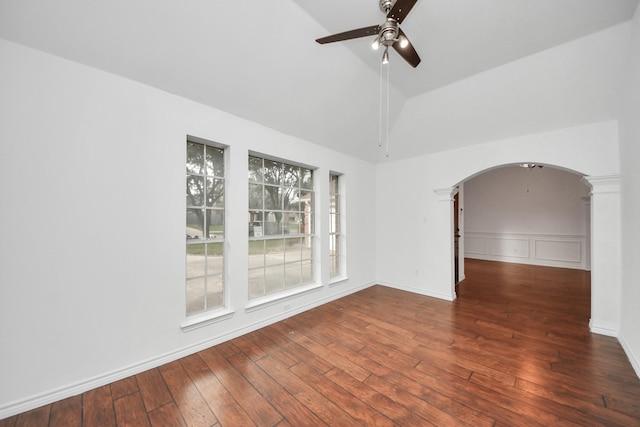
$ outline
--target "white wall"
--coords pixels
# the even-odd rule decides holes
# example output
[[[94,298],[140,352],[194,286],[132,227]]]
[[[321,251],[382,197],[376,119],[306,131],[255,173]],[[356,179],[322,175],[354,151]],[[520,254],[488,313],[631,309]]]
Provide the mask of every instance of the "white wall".
[[[637,165],[640,158],[640,6],[636,11],[633,19],[632,34],[629,47],[629,62],[627,70],[627,77],[623,90],[620,127],[621,188],[622,214],[622,312],[620,340],[624,347],[638,375],[640,375],[640,310],[640,271],[637,264],[640,259],[640,225],[638,221],[640,217],[640,170]]]
[[[551,167],[527,169],[517,166],[511,166],[494,169],[481,174],[465,182],[464,238],[467,257],[473,258],[572,268],[586,269],[587,210],[589,206],[584,199],[590,194],[580,175]]]
[[[0,205],[0,418],[104,384],[211,345],[372,284],[376,274],[370,267],[376,244],[374,165],[316,146],[225,113],[143,85],[8,42],[0,41]],[[247,311],[247,156],[249,149],[317,167],[318,211],[328,208],[328,171],[344,172],[347,185],[347,251],[349,280],[289,299],[284,302]],[[227,276],[233,313],[232,318],[184,333],[179,326],[185,321],[184,163],[186,134],[229,145],[227,209]],[[326,216],[318,215],[316,232],[322,234],[329,227]],[[323,235],[317,248],[328,251],[328,239]],[[322,266],[321,284],[328,282],[328,267]]]
[[[583,197],[588,196],[588,190],[580,175],[552,167],[548,167],[530,169],[517,166],[510,166],[493,169],[465,181],[465,231],[474,232],[545,234],[584,234],[587,225]]]
[[[453,290],[452,247],[449,246],[452,234],[452,214],[449,194],[451,188],[471,177],[497,166],[529,162],[553,165],[591,176],[606,176],[619,174],[617,122],[611,121],[493,142],[379,165],[377,172],[377,224],[378,230],[377,253],[377,276],[380,282],[403,289],[447,299],[456,298]]]

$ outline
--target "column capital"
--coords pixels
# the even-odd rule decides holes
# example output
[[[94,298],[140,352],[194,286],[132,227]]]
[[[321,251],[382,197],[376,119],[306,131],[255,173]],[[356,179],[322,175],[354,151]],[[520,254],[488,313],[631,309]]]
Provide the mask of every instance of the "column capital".
[[[607,176],[586,176],[582,178],[582,181],[586,183],[590,188],[591,194],[614,193],[620,193],[620,175],[609,175]]]
[[[441,201],[452,201],[454,196],[458,193],[459,189],[457,186],[453,186],[455,187],[450,187],[439,189],[433,189],[434,193],[438,196],[438,200]]]

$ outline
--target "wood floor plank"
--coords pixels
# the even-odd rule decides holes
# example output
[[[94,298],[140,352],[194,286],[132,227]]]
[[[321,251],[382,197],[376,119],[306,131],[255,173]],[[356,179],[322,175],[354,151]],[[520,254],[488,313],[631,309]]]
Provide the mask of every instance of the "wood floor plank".
[[[113,404],[110,385],[106,385],[84,393],[83,398],[83,425],[87,426],[106,427],[111,427],[116,426],[115,414]]]
[[[304,380],[299,378],[289,370],[278,360],[270,356],[258,360],[256,363],[259,366],[292,395],[297,400],[305,406],[328,425],[332,426],[349,425],[355,425],[358,423],[348,413],[325,396],[316,390]]]
[[[15,427],[15,425],[17,421],[18,416],[17,415],[15,416],[7,417],[7,418],[0,420],[0,427]]]
[[[137,381],[135,376],[131,376],[118,381],[111,384],[111,390],[112,396],[114,400],[133,393],[139,391]]]
[[[308,323],[301,320],[303,316],[295,316],[282,322],[290,327],[299,334],[305,335],[310,339],[322,346],[326,346],[335,340],[335,338],[330,332],[328,333],[320,328],[321,323]]]
[[[325,359],[331,359],[335,366],[351,374],[360,380],[364,380],[370,373],[347,359],[338,359],[332,358],[332,354],[330,350],[327,350],[327,344],[321,344],[310,338],[305,334],[310,332],[307,330],[296,329],[294,334],[291,334],[292,339],[312,353]],[[277,325],[273,325],[274,327],[278,327]]]
[[[483,416],[481,412],[475,410],[471,407],[466,407],[453,400],[453,397],[457,397],[457,393],[453,392],[448,395],[439,395],[440,386],[438,385],[440,380],[451,381],[452,373],[446,373],[447,378],[434,378],[430,379],[431,383],[427,382],[415,383],[411,379],[400,376],[392,376],[396,372],[407,372],[405,368],[398,367],[393,360],[386,358],[382,358],[382,364],[377,361],[374,353],[371,353],[371,358],[364,357],[355,359],[360,364],[380,378],[393,378],[398,388],[407,390],[420,391],[414,394],[418,397],[422,398],[428,395],[427,401],[440,408],[446,407],[450,413],[455,413],[457,418],[461,420],[461,423],[467,423],[473,425],[490,425],[494,421]],[[422,375],[413,370],[411,374],[412,377],[417,374],[419,378]],[[432,389],[428,389],[422,385],[426,383],[432,385]],[[460,385],[464,384],[460,378]],[[406,386],[413,383],[413,387]],[[438,371],[443,373],[447,371]],[[418,402],[419,406],[423,404]]]
[[[404,361],[403,365],[407,368],[412,368],[418,365],[421,361],[426,360],[437,365],[442,369],[450,372],[466,379],[470,376],[472,371],[459,363],[460,359],[451,354],[451,352],[437,345],[428,346],[419,342],[398,344],[398,342],[389,337],[378,334],[360,353],[367,353],[377,360],[383,360],[383,356],[377,352],[388,352],[394,349],[401,354],[400,349],[402,349],[413,358],[399,358],[394,360],[399,363]]]
[[[114,406],[116,417],[118,427],[149,427],[150,425],[149,419],[140,393],[136,392],[132,394],[127,394],[118,399],[114,400]]]
[[[300,362],[299,361],[298,358],[293,354],[289,352],[288,348],[280,346],[281,345],[277,344],[260,331],[258,331],[265,341],[268,340],[274,344],[269,348],[268,353],[269,355],[279,360],[283,364],[288,367],[290,367]]]
[[[304,362],[312,367],[319,372],[325,373],[332,369],[333,365],[322,358],[303,347],[293,340],[289,338],[286,334],[292,333],[290,331],[283,335],[283,331],[278,329],[276,325],[271,325],[271,326],[263,329],[262,332],[266,334],[281,345],[282,348],[286,350],[288,354],[298,362]]]
[[[640,400],[635,397],[624,396],[616,397],[611,397],[604,394],[603,399],[604,403],[607,408],[616,412],[623,414],[636,420],[640,420]],[[629,422],[631,426],[631,421],[629,421]],[[640,425],[640,421],[638,424]]]
[[[51,405],[47,405],[21,414],[17,418],[15,426],[18,427],[37,427],[47,425],[49,421],[50,413],[51,409]]]
[[[213,373],[235,399],[244,409],[248,415],[257,426],[273,426],[278,424],[283,418],[279,412],[254,388],[252,384],[248,381],[227,361],[222,352],[216,347],[199,352],[199,355]],[[226,353],[230,357],[239,353],[230,355]]]
[[[234,355],[240,353],[241,351],[236,345],[234,341],[232,340],[233,341],[228,341],[220,344],[215,347],[222,355],[226,357]]]
[[[601,411],[599,407],[592,407],[588,409],[589,415],[585,415],[584,408],[580,408],[565,405],[561,402],[543,397],[536,394],[513,387],[495,383],[481,384],[485,388],[498,395],[503,396],[513,402],[519,402],[522,407],[527,407],[533,413],[544,413],[548,416],[557,418],[556,424],[563,422],[568,422],[582,426],[597,426],[606,425],[613,426],[626,424],[618,424],[612,415],[609,411]],[[602,416],[605,412],[609,413],[603,419]]]
[[[517,387],[530,393],[560,404],[564,406],[574,408],[585,413],[591,414],[612,425],[617,425],[626,426],[635,424],[638,421],[636,416],[626,414],[622,411],[617,410],[611,411],[612,407],[607,408],[604,397],[595,394],[587,395],[587,393],[581,391],[563,392],[562,387],[545,387],[518,379]]]
[[[186,427],[186,424],[174,402],[172,402],[148,412],[150,422],[153,427]]]
[[[78,427],[82,426],[82,415],[83,411],[82,396],[78,395],[56,402],[52,405],[49,426],[52,427]]]
[[[384,377],[385,381],[407,392],[433,406],[441,410],[446,412],[455,418],[469,425],[476,426],[491,426],[496,422],[491,416],[471,407],[461,403],[456,400],[456,396],[450,396],[443,393],[439,390],[429,388],[411,378],[394,372],[389,374]]]
[[[234,344],[238,347],[238,349],[246,355],[251,359],[255,361],[260,359],[266,356],[267,352],[254,341],[254,333],[239,337],[234,340]]]
[[[192,426],[204,426],[208,427],[217,423],[217,419],[182,366],[180,361],[175,361],[160,367],[160,372],[179,410],[187,425]]]
[[[246,380],[252,384],[270,404],[274,406],[290,424],[298,426],[321,426],[326,424],[304,405],[297,400],[282,386],[244,354],[238,354],[226,359],[244,376]]]
[[[408,392],[404,389],[396,387],[376,375],[371,375],[364,383],[368,385],[379,392],[388,396],[394,401],[399,402],[408,409],[425,419],[425,424],[439,426],[445,425],[450,426],[470,426],[467,423],[432,405]]]
[[[158,369],[152,369],[136,375],[136,380],[145,405],[146,410],[150,412],[169,403],[173,402],[173,399],[166,384],[163,379]]]
[[[516,426],[540,426],[557,425],[559,418],[542,410],[533,410],[524,405],[519,401],[497,393],[481,384],[474,383],[433,367],[428,363],[420,363],[411,374],[412,379],[424,386],[437,390],[447,396],[453,397],[462,404],[475,409],[485,414],[490,414],[496,421]],[[393,373],[385,378],[394,378]]]
[[[289,369],[299,378],[323,396],[325,396],[338,406],[342,407],[359,425],[374,426],[395,426],[393,421],[340,386],[302,362]]]
[[[250,426],[254,425],[253,421],[224,386],[213,373],[199,355],[195,354],[181,359],[181,363],[187,373],[204,399],[208,404],[211,410],[222,425],[233,426]]]
[[[339,369],[335,368],[324,375],[332,381],[381,413],[388,418],[392,420],[400,426],[419,426],[425,423],[426,421],[400,404],[392,400],[384,394],[380,393],[364,383],[356,379],[347,373]]]

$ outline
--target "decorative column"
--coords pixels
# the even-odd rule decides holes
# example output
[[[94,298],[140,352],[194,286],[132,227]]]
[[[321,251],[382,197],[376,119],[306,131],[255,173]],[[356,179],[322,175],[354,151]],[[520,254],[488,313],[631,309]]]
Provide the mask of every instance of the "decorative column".
[[[454,269],[454,246],[453,235],[454,231],[453,216],[453,197],[458,191],[458,187],[450,187],[446,188],[432,190],[436,193],[438,201],[438,211],[436,216],[439,222],[442,226],[437,229],[437,235],[432,237],[438,242],[438,247],[442,248],[442,258],[438,264],[443,269],[439,271],[438,278],[446,288],[446,294],[450,300],[455,300],[456,296],[455,290]]]
[[[584,268],[589,271],[591,270],[591,196],[586,197],[581,197],[584,204],[585,214],[585,248],[583,248],[584,258]],[[584,180],[586,184],[586,180],[582,179]]]
[[[592,332],[617,337],[620,326],[621,294],[621,261],[620,257],[621,239],[620,182],[620,177],[616,175],[598,177],[590,176],[582,178],[591,189],[591,313],[590,328]]]

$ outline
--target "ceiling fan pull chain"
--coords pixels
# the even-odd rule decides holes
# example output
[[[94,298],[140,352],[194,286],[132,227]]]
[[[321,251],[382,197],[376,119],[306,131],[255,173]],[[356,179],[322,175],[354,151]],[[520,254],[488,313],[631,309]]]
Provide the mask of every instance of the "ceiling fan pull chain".
[[[383,74],[383,66],[380,62],[380,70],[379,93],[379,140],[378,147],[382,147],[382,142],[383,142],[382,138],[383,128]]]
[[[386,94],[387,92],[386,101],[386,157],[389,157],[389,126],[390,128],[389,121],[389,105],[390,93],[389,89],[390,73],[390,63],[386,63],[387,69],[387,81]]]

